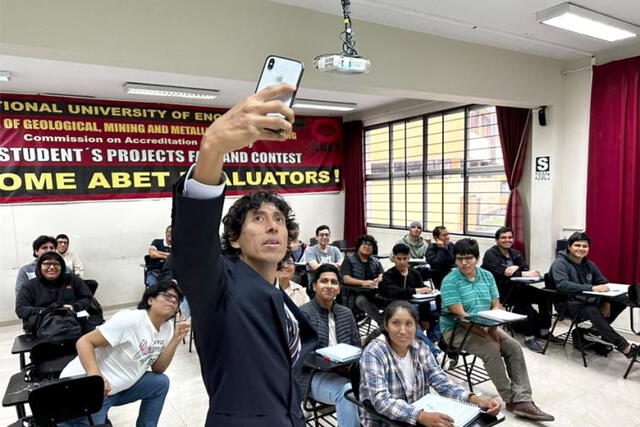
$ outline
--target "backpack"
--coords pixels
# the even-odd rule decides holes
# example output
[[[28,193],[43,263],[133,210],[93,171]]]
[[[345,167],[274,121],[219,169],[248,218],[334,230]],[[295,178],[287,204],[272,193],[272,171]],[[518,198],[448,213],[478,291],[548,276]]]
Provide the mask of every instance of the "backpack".
[[[75,314],[71,311],[62,307],[49,307],[40,311],[37,316],[34,333],[36,338],[49,341],[56,341],[77,338],[82,335],[82,328]]]

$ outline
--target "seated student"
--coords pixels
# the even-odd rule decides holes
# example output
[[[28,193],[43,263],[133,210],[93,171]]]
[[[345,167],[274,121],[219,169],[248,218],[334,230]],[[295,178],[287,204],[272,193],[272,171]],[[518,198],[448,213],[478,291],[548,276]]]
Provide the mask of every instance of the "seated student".
[[[436,226],[433,231],[434,242],[427,248],[426,259],[430,267],[432,280],[437,289],[440,289],[442,281],[446,275],[450,273],[451,269],[455,268],[455,263],[453,253],[453,245],[450,241],[448,230],[443,226]]]
[[[151,243],[148,250],[148,254],[151,259],[147,267],[147,271],[146,282],[147,286],[153,286],[158,282],[164,262],[171,253],[172,233],[172,228],[170,224],[165,231],[165,239],[154,239]]]
[[[425,286],[419,273],[409,266],[410,248],[403,243],[398,243],[392,248],[394,266],[390,268],[384,273],[382,281],[379,288],[381,294],[387,298],[396,299],[408,300],[412,298],[413,294],[429,294],[433,290],[429,287]],[[440,335],[439,330],[436,325],[438,319],[431,310],[431,302],[427,302],[420,304],[416,304],[420,317],[420,327],[417,328],[417,336],[423,340],[435,355],[439,354],[440,350],[434,345],[438,340]],[[427,331],[428,337],[423,333]]]
[[[303,261],[307,263],[308,271],[312,272],[316,270],[320,265],[328,263],[332,264],[339,268],[343,260],[343,256],[340,250],[336,246],[329,245],[330,235],[330,228],[326,225],[320,225],[316,230],[317,244],[306,248],[303,257]]]
[[[299,234],[300,232],[298,224],[295,224],[291,231],[291,235],[290,236],[291,240],[290,245],[294,262],[301,262],[303,258],[304,253],[307,247],[307,244],[299,240]]]
[[[104,379],[105,389],[105,397],[102,408],[96,413],[92,414],[93,421],[97,424],[105,423],[110,408],[141,400],[136,426],[157,426],[169,385],[169,379],[163,373],[170,364],[177,346],[189,331],[189,322],[178,322],[175,330],[171,320],[175,314],[182,295],[174,281],[163,281],[146,289],[137,310],[122,310],[113,315],[108,321],[93,331],[81,337],[77,342],[78,356],[65,367],[61,374],[61,378],[83,374],[100,376]],[[74,426],[87,425],[86,417],[59,424],[59,426]]]
[[[543,349],[536,337],[547,340],[551,323],[550,301],[546,293],[536,288],[524,285],[518,286],[511,282],[510,277],[540,277],[539,271],[530,271],[525,259],[520,252],[512,248],[514,240],[513,230],[509,227],[500,227],[495,234],[496,245],[487,250],[483,257],[482,268],[490,272],[496,281],[502,304],[514,305],[513,311],[528,316],[528,321],[519,323],[513,326],[520,327],[525,335],[525,344],[530,350],[541,353]],[[532,304],[538,304],[538,312],[533,308]]]
[[[55,251],[57,243],[55,239],[51,236],[42,235],[33,240],[32,247],[33,251],[32,254],[35,259],[30,263],[23,266],[19,269],[16,279],[15,290],[16,297],[17,296],[21,287],[27,282],[36,276],[36,266],[38,258],[45,253]]]
[[[79,257],[74,253],[69,250],[69,237],[65,234],[59,234],[56,238],[56,251],[61,255],[62,255],[69,270],[78,276],[82,278],[84,274],[84,270],[83,265]]]
[[[65,272],[66,267],[64,260],[60,254],[52,251],[42,254],[36,261],[35,277],[21,287],[16,299],[15,310],[18,317],[23,320],[23,324],[25,331],[35,332],[38,314],[45,308],[59,305],[76,313],[83,310],[88,310],[91,304],[92,294],[86,284],[76,275]],[[83,328],[90,328],[90,325],[79,322]]]
[[[418,221],[412,221],[409,226],[409,233],[402,237],[403,238],[396,242],[396,245],[402,243],[406,245],[410,248],[410,252],[411,258],[424,258],[428,247],[428,243],[421,237],[422,231],[422,223]]]
[[[379,260],[371,255],[377,251],[377,241],[372,235],[362,235],[357,238],[355,246],[355,253],[348,254],[340,267],[340,273],[345,284],[358,287],[374,287],[378,285],[382,279],[383,268]],[[353,310],[354,305],[358,307],[378,323],[381,323],[382,318],[371,294],[356,293],[347,289],[343,289],[343,304]]]
[[[550,276],[559,291],[579,294],[584,291],[606,292],[610,288],[606,287],[607,279],[603,277],[596,265],[587,258],[590,249],[591,239],[585,232],[575,232],[569,237],[567,250],[559,253],[557,258],[550,267]],[[625,296],[600,300],[600,298],[578,294],[573,300],[568,302],[566,310],[570,316],[574,316],[582,303],[586,299],[586,304],[583,309],[580,320],[589,320],[596,331],[600,333],[604,340],[611,343],[628,358],[633,358],[640,348],[634,344],[630,344],[627,340],[615,331],[610,325],[625,308]]]
[[[496,415],[501,407],[497,400],[479,396],[468,392],[450,380],[422,341],[414,339],[419,314],[412,305],[405,301],[394,301],[386,307],[384,314],[384,327],[379,330],[378,335],[373,335],[368,338],[361,358],[360,371],[361,378],[360,395],[361,401],[369,400],[376,412],[393,420],[413,425],[438,426],[453,426],[453,420],[445,414],[420,410],[410,405],[427,394],[431,386],[441,396],[470,402],[479,406],[492,415]],[[373,418],[365,411],[362,416],[362,424],[366,427],[381,427],[385,424]]]
[[[300,308],[315,330],[319,339],[318,348],[344,343],[359,347],[361,343],[354,316],[350,310],[334,301],[340,291],[341,281],[337,267],[331,264],[322,264],[316,271],[312,282],[315,292],[315,298]],[[334,372],[316,372],[312,377],[309,396],[318,401],[336,406],[337,417],[339,426],[356,427],[360,425],[357,406],[344,397],[345,391],[351,390],[350,380],[346,377]],[[297,378],[302,391],[301,395],[305,396],[308,380],[308,372],[304,372]]]
[[[295,263],[291,251],[288,251],[283,260],[278,265],[278,270],[277,275],[280,287],[298,307],[310,302],[306,289],[292,280],[295,272]]]
[[[544,412],[534,404],[524,356],[520,344],[497,326],[486,329],[473,324],[463,349],[479,357],[483,362],[488,375],[500,394],[508,410],[519,416],[539,421],[553,421],[554,417]],[[454,246],[454,254],[457,267],[444,280],[441,287],[443,312],[454,316],[467,317],[480,311],[501,308],[498,291],[494,278],[489,272],[478,267],[479,249],[477,240],[465,238],[458,241]],[[441,316],[440,322],[444,339],[449,342],[455,328],[454,347],[460,345],[468,326],[458,325],[451,316]]]

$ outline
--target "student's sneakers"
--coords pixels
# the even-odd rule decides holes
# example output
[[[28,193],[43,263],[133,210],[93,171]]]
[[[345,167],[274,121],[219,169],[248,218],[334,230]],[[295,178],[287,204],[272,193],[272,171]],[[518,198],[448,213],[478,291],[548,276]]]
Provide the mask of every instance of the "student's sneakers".
[[[538,341],[534,338],[528,338],[530,339],[525,339],[524,343],[526,347],[533,351],[537,353],[543,353],[544,349],[543,348]]]
[[[511,412],[518,416],[538,421],[555,421],[555,417],[547,413],[546,413],[536,406],[533,401],[527,401],[525,402],[510,402],[506,404],[506,409]]]
[[[557,344],[563,344],[564,342],[564,340],[563,339],[553,335],[549,333],[550,334],[542,335],[538,335],[537,337],[538,339],[546,341],[548,338],[549,342]]]
[[[637,355],[640,353],[640,346],[639,346],[635,344],[631,344],[631,347],[628,353],[625,354],[625,355],[628,359],[632,359]]]

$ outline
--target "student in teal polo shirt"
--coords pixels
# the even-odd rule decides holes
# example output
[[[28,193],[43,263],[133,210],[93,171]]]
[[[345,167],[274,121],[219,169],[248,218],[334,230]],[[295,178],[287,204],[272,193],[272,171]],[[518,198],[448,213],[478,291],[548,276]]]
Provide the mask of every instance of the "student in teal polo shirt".
[[[501,329],[496,327],[486,329],[473,324],[463,350],[480,357],[489,376],[505,403],[508,410],[519,416],[539,421],[553,421],[554,417],[538,408],[532,400],[532,393],[525,361],[520,344]],[[497,286],[492,274],[478,267],[479,249],[477,240],[465,238],[458,241],[454,246],[456,268],[445,277],[441,287],[443,312],[463,317],[475,314],[479,311],[501,308]],[[442,316],[440,324],[444,339],[448,342],[456,327],[456,322],[448,316]],[[453,346],[459,346],[465,334],[464,327],[470,326],[458,324],[454,339]]]

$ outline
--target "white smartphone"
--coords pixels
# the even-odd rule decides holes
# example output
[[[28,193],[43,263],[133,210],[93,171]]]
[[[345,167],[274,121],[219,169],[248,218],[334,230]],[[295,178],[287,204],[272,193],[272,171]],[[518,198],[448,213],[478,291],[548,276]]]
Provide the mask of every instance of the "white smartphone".
[[[296,91],[289,95],[275,99],[280,99],[287,107],[292,107],[304,70],[304,64],[300,61],[273,55],[271,55],[266,58],[256,89],[257,92],[267,87],[282,83],[286,83],[295,87]],[[279,114],[274,114],[280,117],[283,116]]]

